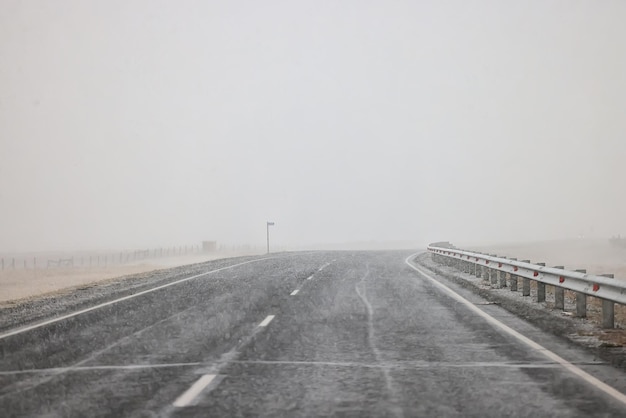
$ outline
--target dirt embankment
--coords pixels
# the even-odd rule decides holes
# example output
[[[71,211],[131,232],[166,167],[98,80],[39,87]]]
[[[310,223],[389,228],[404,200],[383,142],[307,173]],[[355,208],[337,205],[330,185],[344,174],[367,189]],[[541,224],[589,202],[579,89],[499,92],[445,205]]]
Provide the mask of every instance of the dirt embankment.
[[[83,266],[19,269],[5,269],[0,271],[0,304],[7,304],[18,303],[27,299],[56,292],[69,290],[102,282],[110,281],[125,276],[219,259],[240,256],[250,254],[232,253],[211,253],[207,254],[194,254],[146,260],[130,264],[87,267]]]

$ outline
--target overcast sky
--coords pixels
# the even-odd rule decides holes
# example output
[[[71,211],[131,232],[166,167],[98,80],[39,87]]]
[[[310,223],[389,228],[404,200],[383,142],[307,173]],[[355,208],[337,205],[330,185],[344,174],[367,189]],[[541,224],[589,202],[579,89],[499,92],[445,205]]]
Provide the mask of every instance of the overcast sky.
[[[1,0],[0,5],[0,251],[123,248],[194,243],[211,238],[222,243],[264,245],[266,220],[275,221],[273,236],[281,246],[362,241],[467,242],[523,241],[626,233],[626,1],[556,1],[171,1]]]

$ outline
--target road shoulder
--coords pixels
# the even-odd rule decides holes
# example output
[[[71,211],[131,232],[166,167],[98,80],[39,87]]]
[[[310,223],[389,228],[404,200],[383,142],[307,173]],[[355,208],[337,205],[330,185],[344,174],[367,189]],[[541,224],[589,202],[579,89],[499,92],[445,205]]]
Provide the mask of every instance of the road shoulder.
[[[621,329],[607,331],[602,329],[591,321],[583,318],[577,318],[564,314],[560,311],[547,308],[542,304],[533,302],[531,297],[524,297],[508,290],[498,289],[492,289],[480,279],[434,262],[428,253],[423,253],[414,257],[413,262],[480,296],[490,303],[496,304],[515,315],[527,321],[542,330],[557,336],[586,350],[597,357],[617,368],[626,371],[626,348],[613,341],[616,337],[620,338],[626,331]]]

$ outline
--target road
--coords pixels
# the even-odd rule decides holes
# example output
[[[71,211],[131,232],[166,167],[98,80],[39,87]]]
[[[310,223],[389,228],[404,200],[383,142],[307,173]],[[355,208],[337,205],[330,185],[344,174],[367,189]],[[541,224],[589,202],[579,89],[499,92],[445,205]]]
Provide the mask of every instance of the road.
[[[291,253],[202,265],[203,272],[184,277],[176,274],[134,293],[112,294],[60,319],[0,332],[0,416],[131,416],[135,417],[256,416],[411,416],[542,417],[626,416],[626,404],[618,396],[626,390],[624,373],[598,361],[588,353],[539,330],[520,319],[441,278],[424,276],[404,262],[412,252],[325,252]],[[535,348],[496,324],[502,324],[541,346]],[[619,394],[606,392],[605,383]],[[564,359],[563,364],[545,353]]]

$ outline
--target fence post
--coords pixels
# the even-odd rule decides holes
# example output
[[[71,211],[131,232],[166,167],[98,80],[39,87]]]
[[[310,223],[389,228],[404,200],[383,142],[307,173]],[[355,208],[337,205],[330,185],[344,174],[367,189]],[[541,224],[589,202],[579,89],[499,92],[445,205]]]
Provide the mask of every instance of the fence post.
[[[577,292],[575,293],[576,299],[576,316],[581,318],[585,318],[586,316],[586,301],[587,295],[581,292]],[[577,269],[576,272],[587,273],[587,269]]]
[[[530,296],[530,279],[528,278],[523,278],[522,293],[523,296]],[[525,263],[530,263],[530,260],[520,260]]]
[[[555,286],[554,290],[555,292],[555,309],[559,309],[564,310],[565,308],[565,303],[564,290],[566,289],[559,287]],[[555,266],[554,268],[560,269],[564,269],[564,266]]]
[[[512,273],[509,273],[510,279],[510,290],[516,292],[518,288],[518,276]],[[511,260],[516,261],[517,261],[517,258],[511,258]]]
[[[606,300],[602,300],[602,328],[609,329],[614,328],[614,302]],[[615,274],[602,274],[599,276],[613,279]]]
[[[537,301],[538,303],[543,302],[545,302],[546,296],[546,287],[545,283],[544,283],[537,281]],[[542,262],[543,263],[536,263],[536,264],[541,266],[545,266],[547,264]]]

